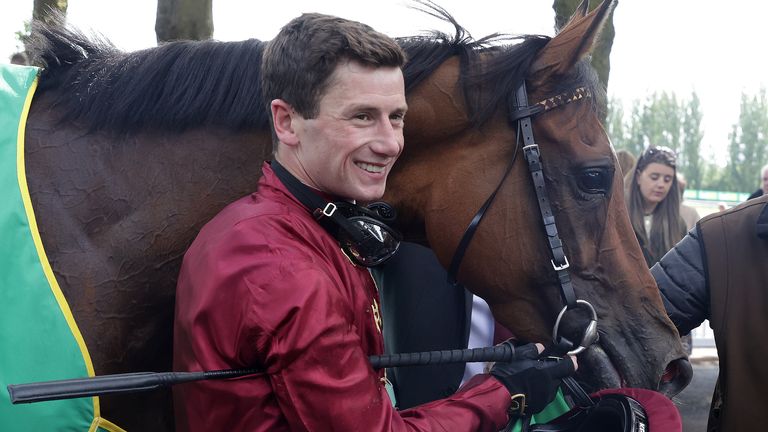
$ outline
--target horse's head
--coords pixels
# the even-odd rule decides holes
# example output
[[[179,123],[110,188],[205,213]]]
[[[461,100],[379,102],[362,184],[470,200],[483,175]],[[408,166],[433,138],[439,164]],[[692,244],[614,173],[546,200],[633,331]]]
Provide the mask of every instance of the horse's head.
[[[386,198],[398,206],[406,235],[430,245],[448,269],[476,212],[501,184],[467,246],[456,275],[459,281],[488,301],[497,319],[525,341],[551,341],[554,323],[563,306],[557,274],[551,263],[552,225],[546,230],[533,183],[523,152],[524,140],[516,119],[524,115],[514,94],[522,83],[526,84],[535,141],[539,146],[547,195],[570,267],[569,271],[576,297],[593,305],[598,317],[599,341],[580,355],[582,379],[591,388],[626,386],[658,389],[674,395],[690,380],[690,369],[676,331],[667,317],[657,289],[634,236],[624,204],[622,179],[613,149],[598,116],[595,99],[602,96],[594,73],[585,60],[614,2],[609,0],[589,14],[585,5],[554,38],[528,37],[515,46],[481,48],[482,42],[469,42],[458,25],[456,37],[430,52],[424,39],[403,42],[415,62],[406,69],[409,109],[406,124],[406,148],[390,180]],[[577,341],[586,322],[585,309],[578,308],[565,314],[560,332]],[[661,380],[670,364],[674,379]]]

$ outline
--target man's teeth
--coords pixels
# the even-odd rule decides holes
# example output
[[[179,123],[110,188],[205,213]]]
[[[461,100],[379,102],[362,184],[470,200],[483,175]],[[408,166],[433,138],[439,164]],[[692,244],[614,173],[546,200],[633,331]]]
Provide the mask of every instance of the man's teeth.
[[[380,166],[364,163],[356,163],[357,166],[366,171],[373,173],[380,173],[384,171],[384,166]]]

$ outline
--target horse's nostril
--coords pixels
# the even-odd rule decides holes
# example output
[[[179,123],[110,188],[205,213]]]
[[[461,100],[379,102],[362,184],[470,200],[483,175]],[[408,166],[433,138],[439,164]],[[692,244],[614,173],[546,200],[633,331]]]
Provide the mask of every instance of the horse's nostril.
[[[672,363],[668,365],[663,374],[661,378],[660,384],[664,383],[668,383],[674,380],[674,379],[677,375],[678,371],[677,365]]]
[[[693,374],[692,367],[689,361],[684,358],[680,358],[669,363],[666,368],[661,378],[658,386],[659,391],[670,397],[674,396],[681,392],[691,381]]]

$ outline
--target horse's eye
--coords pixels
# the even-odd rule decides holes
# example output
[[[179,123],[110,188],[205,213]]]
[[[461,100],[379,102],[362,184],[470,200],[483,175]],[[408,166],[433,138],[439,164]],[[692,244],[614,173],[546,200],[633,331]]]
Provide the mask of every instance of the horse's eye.
[[[604,168],[588,168],[578,174],[578,186],[584,193],[593,194],[605,194],[610,188],[611,177],[608,174],[608,170]]]

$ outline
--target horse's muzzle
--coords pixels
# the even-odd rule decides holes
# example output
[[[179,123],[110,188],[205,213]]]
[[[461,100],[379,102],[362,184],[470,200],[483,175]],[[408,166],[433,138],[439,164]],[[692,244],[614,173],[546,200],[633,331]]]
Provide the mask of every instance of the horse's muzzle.
[[[666,368],[664,373],[662,376],[658,386],[658,390],[670,398],[680,393],[691,382],[693,374],[692,367],[689,361],[685,358],[680,358],[669,363]]]

